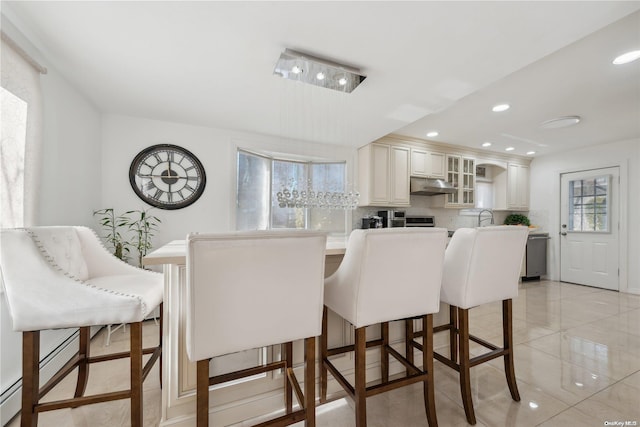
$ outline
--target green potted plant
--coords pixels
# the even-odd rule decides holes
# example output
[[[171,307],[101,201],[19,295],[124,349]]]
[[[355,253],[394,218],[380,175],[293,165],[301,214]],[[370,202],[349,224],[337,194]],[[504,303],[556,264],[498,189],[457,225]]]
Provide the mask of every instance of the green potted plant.
[[[150,209],[137,210],[127,211],[124,215],[126,216],[127,220],[125,224],[134,236],[131,244],[137,251],[138,266],[142,269],[143,263],[143,258],[152,247],[152,240],[154,233],[158,230],[158,226],[161,221],[158,217],[149,214]]]
[[[119,231],[122,227],[126,227],[128,223],[128,219],[125,214],[116,216],[113,208],[107,208],[92,212],[94,216],[98,216],[98,221],[104,232],[103,238],[108,246],[113,252],[114,256],[122,260],[126,261],[130,250],[129,248],[130,244]]]
[[[527,216],[520,214],[510,214],[505,218],[504,223],[506,225],[521,225],[530,226],[530,222]]]

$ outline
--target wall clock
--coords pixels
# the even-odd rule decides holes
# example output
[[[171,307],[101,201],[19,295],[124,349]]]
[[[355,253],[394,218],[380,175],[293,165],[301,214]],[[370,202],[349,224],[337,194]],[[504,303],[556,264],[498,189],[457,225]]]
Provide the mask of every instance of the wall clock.
[[[144,201],[154,207],[171,210],[183,208],[192,204],[202,195],[206,182],[206,175],[202,164],[197,157],[187,150],[178,146],[169,144],[160,144],[146,148],[136,155],[131,164],[129,171],[129,179],[134,192]]]

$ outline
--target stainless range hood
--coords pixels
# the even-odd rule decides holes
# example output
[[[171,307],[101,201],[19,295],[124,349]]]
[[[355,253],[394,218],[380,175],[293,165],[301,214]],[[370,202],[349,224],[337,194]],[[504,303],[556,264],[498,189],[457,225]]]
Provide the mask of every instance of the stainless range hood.
[[[443,194],[450,194],[459,191],[452,184],[441,179],[414,177],[410,177],[410,195],[420,195],[429,196]]]

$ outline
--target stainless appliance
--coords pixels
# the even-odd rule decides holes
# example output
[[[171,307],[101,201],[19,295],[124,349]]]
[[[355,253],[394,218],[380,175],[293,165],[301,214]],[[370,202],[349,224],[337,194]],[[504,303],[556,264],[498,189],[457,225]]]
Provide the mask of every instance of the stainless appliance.
[[[362,229],[381,228],[382,228],[382,218],[378,216],[374,216],[372,217],[368,217],[362,218]]]
[[[410,195],[422,195],[429,196],[441,194],[449,194],[456,193],[458,189],[448,182],[442,179],[411,177],[410,180]]]
[[[546,275],[547,271],[547,242],[550,238],[548,233],[535,233],[528,236],[525,255],[525,262],[522,280],[532,280],[539,279],[541,275]]]
[[[405,219],[406,227],[435,227],[435,216],[407,216]]]
[[[378,211],[377,213],[382,219],[382,224],[383,228],[401,227],[405,227],[405,211],[386,210],[384,211]]]

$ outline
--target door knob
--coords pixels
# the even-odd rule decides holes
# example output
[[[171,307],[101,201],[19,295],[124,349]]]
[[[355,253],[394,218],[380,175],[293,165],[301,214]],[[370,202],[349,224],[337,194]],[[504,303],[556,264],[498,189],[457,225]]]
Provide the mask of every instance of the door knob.
[[[562,236],[566,236],[567,234],[567,232],[562,232],[560,233]]]

